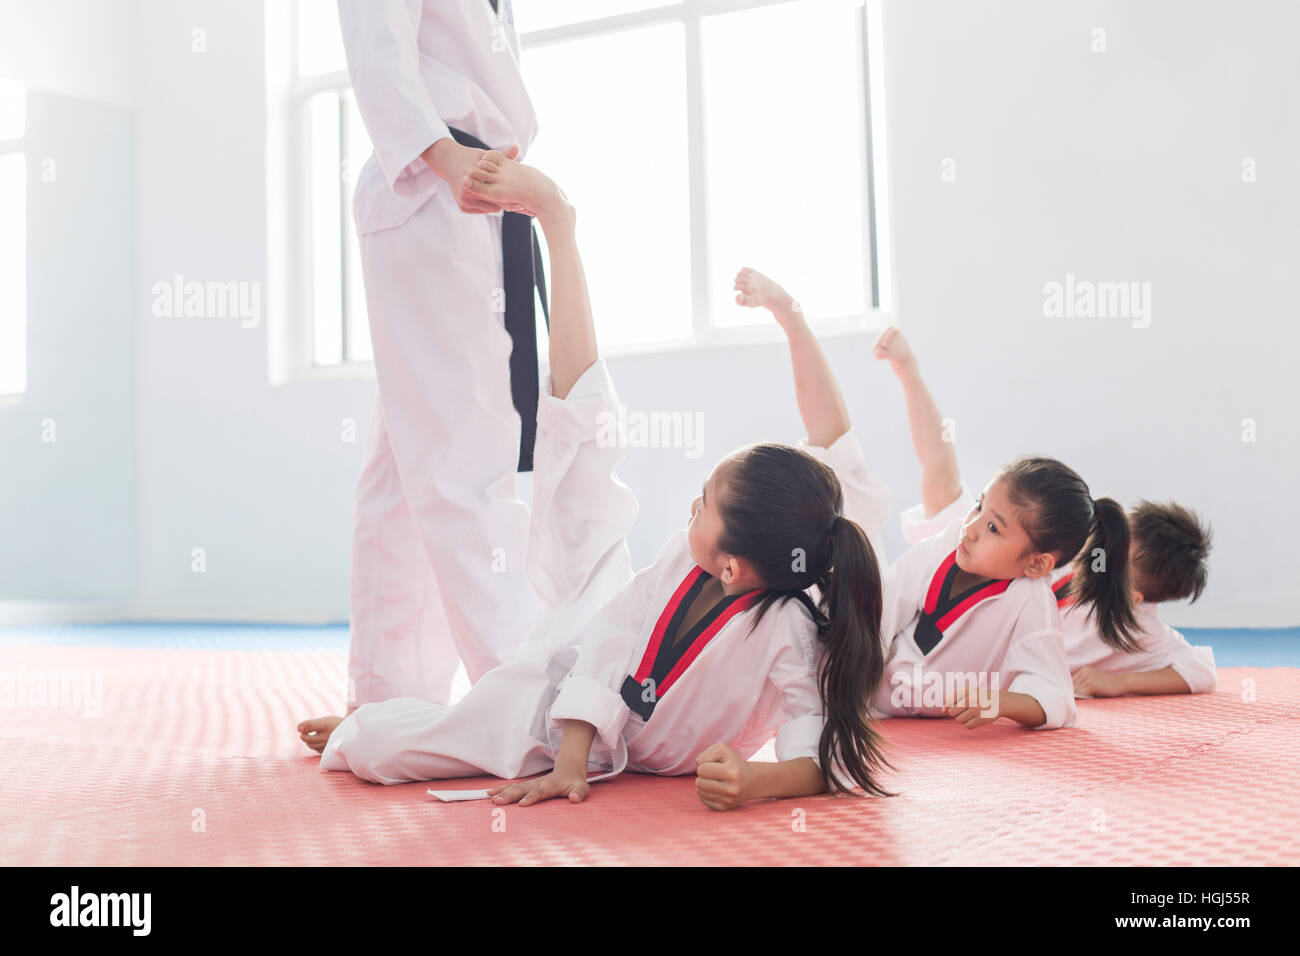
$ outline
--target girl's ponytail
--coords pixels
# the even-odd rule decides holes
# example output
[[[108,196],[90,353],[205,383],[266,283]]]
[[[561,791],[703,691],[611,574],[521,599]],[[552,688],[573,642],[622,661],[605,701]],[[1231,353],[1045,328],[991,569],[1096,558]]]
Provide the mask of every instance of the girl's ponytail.
[[[849,791],[855,784],[870,794],[887,795],[874,778],[884,761],[881,741],[868,716],[868,707],[884,678],[885,653],[880,634],[883,603],[881,573],[874,552],[861,527],[843,516],[843,491],[831,467],[792,446],[764,442],[741,449],[725,476],[717,499],[723,525],[718,542],[718,550],[750,560],[768,592],[755,604],[754,628],[769,608],[795,598],[809,610],[824,648],[817,676],[825,723],[819,743],[819,765],[828,792]],[[819,593],[816,604],[807,592],[815,585]],[[838,767],[850,780],[840,781]]]
[[[868,715],[868,705],[884,677],[885,655],[880,629],[883,601],[880,569],[873,550],[863,530],[854,522],[837,514],[830,533],[830,565],[819,584],[821,610],[827,622],[818,634],[826,649],[819,675],[819,688],[825,711],[825,723],[819,743],[819,762],[828,792],[847,791],[854,783],[869,794],[888,795],[875,778],[882,766],[889,766],[883,756],[881,740]],[[850,778],[851,785],[840,781],[832,768],[838,764]]]
[[[1090,605],[1089,614],[1095,618],[1106,645],[1128,652],[1139,649],[1136,620],[1133,611],[1129,564],[1129,524],[1124,510],[1111,498],[1093,500],[1086,484],[1078,474],[1056,459],[1035,456],[1018,458],[999,473],[1013,505],[1026,509],[1022,522],[1035,550],[1054,555],[1057,568],[1071,561],[1075,572],[1068,589],[1079,605]]]
[[[1085,545],[1075,559],[1070,591],[1077,603],[1091,606],[1089,612],[1097,624],[1102,639],[1109,647],[1128,653],[1140,650],[1141,646],[1134,633],[1138,629],[1133,609],[1129,562],[1130,531],[1126,513],[1116,501],[1109,497],[1095,500],[1092,524]]]

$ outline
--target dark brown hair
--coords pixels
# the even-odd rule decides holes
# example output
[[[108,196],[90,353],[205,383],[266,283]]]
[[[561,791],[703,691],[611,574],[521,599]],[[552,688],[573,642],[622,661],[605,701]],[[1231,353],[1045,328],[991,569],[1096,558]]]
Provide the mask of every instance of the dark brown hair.
[[[879,629],[883,604],[880,568],[863,529],[842,515],[843,492],[832,469],[796,447],[777,443],[759,443],[740,450],[721,476],[718,505],[723,527],[718,544],[720,551],[749,561],[769,592],[761,599],[755,625],[774,603],[798,599],[809,609],[818,628],[818,639],[826,647],[817,679],[826,720],[819,744],[819,765],[828,792],[846,792],[855,784],[870,794],[886,795],[875,777],[885,762],[881,741],[866,710],[884,676],[884,650]],[[842,783],[832,768],[837,762],[851,780]],[[820,599],[814,605],[806,590],[816,585]]]
[[[1129,512],[1134,547],[1133,564],[1134,585],[1145,601],[1153,603],[1190,598],[1193,602],[1199,598],[1207,582],[1206,560],[1211,546],[1212,533],[1192,511],[1174,503],[1159,504],[1144,500]]]
[[[1093,499],[1086,484],[1078,474],[1059,461],[1044,457],[1021,457],[1003,469],[998,478],[1005,479],[1007,494],[1013,504],[1025,510],[1021,520],[1035,550],[1054,555],[1058,567],[1073,561],[1073,575],[1068,592],[1095,619],[1103,641],[1111,647],[1130,652],[1139,649],[1131,595],[1129,561],[1129,525],[1123,508],[1111,498]],[[1102,563],[1100,568],[1093,568],[1099,556]]]

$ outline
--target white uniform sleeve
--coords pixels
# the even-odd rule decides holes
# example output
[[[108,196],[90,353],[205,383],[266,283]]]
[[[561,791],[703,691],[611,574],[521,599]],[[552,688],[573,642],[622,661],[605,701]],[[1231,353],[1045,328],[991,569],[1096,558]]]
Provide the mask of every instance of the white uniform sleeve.
[[[356,101],[379,164],[390,187],[399,196],[417,196],[434,189],[440,179],[420,157],[430,145],[450,135],[448,127],[438,115],[421,74],[421,55],[416,42],[421,13],[421,0],[338,0],[339,16],[349,73]]]
[[[1142,671],[1159,670],[1170,666],[1185,680],[1191,693],[1205,693],[1217,690],[1217,674],[1212,647],[1191,645],[1181,633],[1167,624],[1157,616],[1152,614],[1155,624],[1149,626],[1142,638],[1143,645],[1150,653],[1140,655],[1142,660],[1140,667]]]
[[[813,622],[801,604],[792,600],[777,608],[770,608],[761,626],[779,627],[778,638],[782,643],[773,660],[768,679],[779,693],[784,720],[776,732],[775,751],[778,762],[807,757],[818,763],[819,744],[824,721],[822,704],[817,679],[820,654]]]
[[[906,509],[900,513],[900,520],[904,537],[908,543],[914,545],[921,541],[945,530],[954,520],[964,518],[975,505],[978,500],[963,482],[959,496],[938,513],[930,517],[925,516],[923,505],[918,504]]]
[[[1118,673],[1136,673],[1156,671],[1170,666],[1183,678],[1191,693],[1205,693],[1218,690],[1217,673],[1212,647],[1192,646],[1181,633],[1164,622],[1159,616],[1155,606],[1142,603],[1134,608],[1141,631],[1137,636],[1141,649],[1135,652],[1123,653],[1105,645],[1094,619],[1073,617],[1084,614],[1082,610],[1071,612],[1071,626],[1078,629],[1072,637],[1069,653],[1077,654],[1076,669],[1084,662],[1095,662],[1094,666],[1104,671]]]
[[[1218,689],[1217,672],[1213,651],[1210,646],[1195,646],[1188,644],[1184,652],[1169,663],[1187,683],[1192,693],[1208,693]]]
[[[534,489],[527,556],[528,576],[545,607],[552,610],[567,601],[582,600],[594,609],[612,599],[633,576],[626,541],[639,507],[632,491],[617,478],[617,469],[626,456],[626,444],[617,428],[618,397],[604,360],[598,360],[580,376],[562,401],[553,395],[549,371],[544,375],[538,409],[534,473]]]
[[[777,730],[774,749],[777,760],[782,762],[807,757],[821,768],[819,750],[821,737],[825,727],[825,709],[818,682],[818,674],[825,649],[816,636],[815,626],[801,605],[792,601],[780,608],[791,616],[778,622],[786,637],[769,671],[768,679],[779,692],[784,721]],[[841,762],[832,755],[831,774],[844,786],[851,789],[857,785],[844,768]]]
[[[682,530],[669,540],[654,563],[636,574],[617,596],[602,608],[583,629],[576,662],[562,681],[550,712],[552,723],[572,719],[592,723],[601,742],[611,750],[616,750],[630,710],[621,695],[622,684],[632,670],[632,657],[636,650],[646,616],[654,611],[654,585],[663,573],[663,563],[684,548],[686,531]]]
[[[1063,639],[1060,616],[1049,589],[1044,589],[1043,593],[1027,604],[1013,626],[1012,639],[1001,667],[1002,674],[1010,679],[1005,690],[1032,696],[1039,704],[1045,713],[1045,722],[1032,729],[1054,729],[1072,726],[1076,718],[1074,690]]]

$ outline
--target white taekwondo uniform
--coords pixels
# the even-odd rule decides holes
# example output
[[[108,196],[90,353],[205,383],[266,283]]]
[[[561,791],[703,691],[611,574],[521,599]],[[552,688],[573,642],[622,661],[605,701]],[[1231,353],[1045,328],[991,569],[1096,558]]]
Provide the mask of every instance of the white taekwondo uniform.
[[[595,772],[626,769],[668,775],[694,773],[698,754],[717,742],[727,743],[748,759],[774,735],[777,759],[817,758],[824,717],[817,680],[822,650],[810,612],[798,598],[772,605],[753,629],[759,590],[722,600],[675,643],[681,618],[708,577],[691,559],[685,528],[671,536],[652,565],[633,576],[621,561],[603,560],[597,575],[584,571],[596,556],[626,553],[613,539],[625,516],[603,511],[622,506],[612,468],[622,451],[597,444],[601,395],[607,420],[617,419],[617,397],[602,370],[587,372],[564,402],[544,394],[539,412],[532,541],[552,544],[552,562],[566,548],[577,551],[556,566],[572,569],[565,585],[552,587],[552,598],[562,602],[555,612],[546,615],[512,660],[488,673],[453,707],[405,697],[363,706],[336,727],[322,755],[322,770],[350,770],[362,779],[385,784],[488,774],[511,779],[551,769],[566,719],[584,720],[597,728],[588,768]],[[855,435],[847,434],[828,449],[809,449],[815,456],[839,465],[851,480],[845,497],[859,515],[888,515],[888,488],[866,474]],[[609,589],[622,575],[621,587],[609,601]],[[558,419],[567,423],[563,436],[554,426]],[[585,402],[580,415],[571,406]]]
[[[955,571],[955,555],[965,518],[976,501],[964,485],[958,499],[928,520],[919,505],[900,513],[904,536],[913,546],[890,567],[885,579],[882,636],[888,643],[885,679],[874,698],[873,711],[883,716],[942,716],[943,692],[962,675],[983,676],[990,689],[996,673],[997,690],[1028,694],[1042,706],[1046,720],[1035,729],[1052,729],[1072,726],[1076,720],[1073,687],[1065,655],[1060,614],[1048,580],[1027,578],[990,582],[947,603],[941,600],[946,578]]]
[[[524,569],[529,514],[515,487],[522,426],[512,401],[509,370],[511,342],[499,310],[503,277],[500,216],[461,213],[450,188],[419,157],[454,126],[500,149],[515,143],[525,152],[537,132],[536,118],[519,72],[517,39],[507,4],[499,17],[488,0],[338,0],[340,22],[353,90],[375,152],[359,174],[354,203],[379,391],[355,506],[351,580],[350,705],[409,695],[446,702],[459,656],[472,682],[508,657],[535,621],[538,607]]]
[[[1160,619],[1158,605],[1143,601],[1134,606],[1134,613],[1138,627],[1136,634],[1141,649],[1131,653],[1118,650],[1105,643],[1093,619],[1085,609],[1076,607],[1070,598],[1057,596],[1063,619],[1065,645],[1071,673],[1088,666],[1115,673],[1147,672],[1172,667],[1186,682],[1192,694],[1217,690],[1217,673],[1212,647],[1191,645],[1183,635]],[[1053,589],[1059,593],[1071,578],[1070,568],[1062,568],[1053,574]]]

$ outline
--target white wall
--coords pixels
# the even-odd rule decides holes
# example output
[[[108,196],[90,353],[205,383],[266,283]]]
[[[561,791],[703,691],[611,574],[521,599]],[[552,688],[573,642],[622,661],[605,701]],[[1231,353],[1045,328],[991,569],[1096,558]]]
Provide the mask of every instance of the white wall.
[[[145,52],[137,48],[138,0],[0,0],[0,76],[23,80],[32,89],[87,100],[132,106],[136,98],[136,57]]]
[[[1216,529],[1209,589],[1197,605],[1170,611],[1172,621],[1189,625],[1294,625],[1292,551],[1300,526],[1287,503],[1299,470],[1296,306],[1290,283],[1300,246],[1300,127],[1296,123],[1300,65],[1290,39],[1300,27],[1300,7],[1287,2],[997,3],[908,0],[889,4],[887,29],[900,311],[943,406],[957,418],[963,468],[977,482],[1013,454],[1039,449],[1069,462],[1101,493],[1129,502],[1141,496],[1176,499],[1207,514]],[[1097,280],[1135,279],[1152,282],[1152,322],[1143,330],[1121,320],[1045,320],[1041,286],[1069,274]],[[942,183],[939,164],[946,156],[957,159],[957,183]],[[1258,182],[1241,182],[1242,159],[1257,161]],[[1105,29],[1106,53],[1089,52],[1095,27]],[[1257,442],[1242,442],[1245,418],[1257,420]]]
[[[133,330],[134,177],[133,130],[135,3],[111,6],[94,2],[14,3],[0,2],[0,76],[23,81],[27,85],[26,130],[22,146],[27,168],[27,390],[21,395],[0,398],[0,598],[38,609],[57,601],[59,615],[101,614],[129,606],[136,598],[135,443],[135,344]]]
[[[363,440],[375,391],[372,380],[273,387],[268,383],[267,320],[250,329],[238,318],[155,318],[147,291],[179,273],[188,281],[266,281],[265,110],[261,4],[152,1],[142,4],[141,45],[151,53],[140,62],[140,237],[138,263],[140,362],[140,614],[173,618],[346,620],[350,500],[359,468],[362,443],[341,443],[341,419],[355,417]],[[203,549],[206,572],[192,571],[194,549]],[[203,30],[196,53],[195,29]]]
[[[1217,530],[1211,584],[1201,603],[1168,615],[1178,625],[1290,626],[1300,622],[1290,603],[1289,547],[1300,529],[1283,502],[1297,472],[1294,305],[1283,280],[1296,260],[1300,141],[1294,121],[1300,66],[1287,44],[1300,27],[1300,9],[1286,3],[1005,3],[974,5],[958,0],[886,0],[886,44],[898,312],[946,413],[956,418],[963,471],[977,485],[1014,454],[1035,451],[1056,455],[1080,470],[1099,496],[1175,498],[1208,514]],[[290,620],[345,619],[352,496],[363,444],[340,442],[340,420],[355,417],[364,437],[375,390],[371,380],[268,386],[266,324],[246,330],[234,319],[160,319],[150,315],[148,289],[178,272],[191,279],[256,281],[266,277],[261,5],[144,0],[139,6],[137,292],[139,569],[137,615],[149,617]],[[704,455],[688,461],[679,450],[632,450],[623,476],[642,498],[642,518],[631,543],[643,562],[684,518],[689,501],[717,457],[746,440],[800,437],[784,350],[763,346],[616,358],[611,364],[625,402],[635,408],[700,410],[707,416]],[[870,357],[870,337],[850,336],[826,343],[876,467],[906,501],[917,480],[897,389]],[[1152,282],[1152,324],[1144,330],[1118,320],[1045,320],[1042,284],[1065,277]],[[1259,182],[1240,183],[1241,158],[1257,159]],[[1106,29],[1107,52],[1089,52],[1093,27]],[[1241,442],[1242,418],[1257,419],[1258,441]],[[194,27],[206,29],[207,53],[190,51]],[[195,547],[206,549],[207,573],[190,571]],[[940,181],[943,159],[956,159],[957,182]]]

